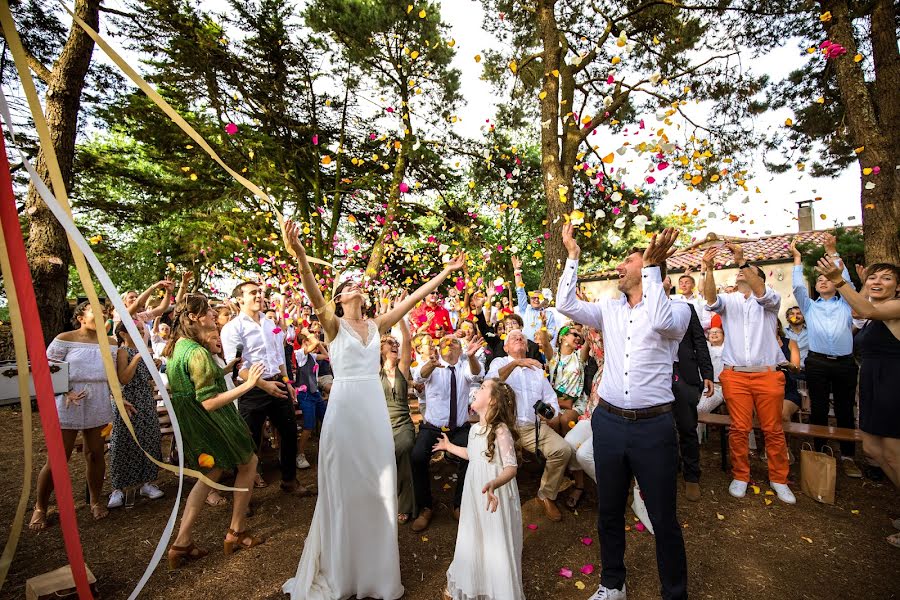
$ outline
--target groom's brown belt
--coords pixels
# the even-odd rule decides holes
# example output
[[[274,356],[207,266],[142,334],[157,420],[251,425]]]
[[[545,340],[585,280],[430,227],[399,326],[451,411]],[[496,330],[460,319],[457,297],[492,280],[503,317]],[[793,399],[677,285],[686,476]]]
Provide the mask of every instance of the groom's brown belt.
[[[650,418],[664,414],[672,411],[673,402],[640,409],[623,409],[613,405],[598,397],[598,407],[610,413],[624,418],[630,420],[636,420]]]

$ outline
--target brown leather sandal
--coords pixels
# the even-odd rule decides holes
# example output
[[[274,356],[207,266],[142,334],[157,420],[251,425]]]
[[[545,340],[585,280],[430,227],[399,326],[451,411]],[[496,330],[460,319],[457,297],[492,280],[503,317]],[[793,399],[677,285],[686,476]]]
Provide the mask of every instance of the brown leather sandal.
[[[33,531],[39,531],[44,530],[47,526],[47,516],[45,510],[35,508],[28,526]]]
[[[238,550],[252,548],[265,542],[264,538],[256,538],[250,535],[247,530],[241,532],[237,532],[229,528],[227,534],[237,539],[231,540],[226,539],[224,542],[224,555],[230,555]]]
[[[182,566],[187,562],[200,559],[210,554],[207,550],[196,547],[193,542],[187,546],[180,546],[172,545],[168,551],[167,557],[168,559],[168,565],[170,570],[176,570]]]

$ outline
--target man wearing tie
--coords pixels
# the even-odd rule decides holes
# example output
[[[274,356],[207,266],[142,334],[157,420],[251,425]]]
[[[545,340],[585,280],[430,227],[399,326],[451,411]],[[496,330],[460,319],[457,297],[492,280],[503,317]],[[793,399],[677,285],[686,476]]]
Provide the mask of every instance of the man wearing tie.
[[[414,492],[418,514],[412,525],[413,531],[422,532],[428,527],[433,515],[433,504],[429,469],[433,446],[441,437],[442,433],[446,433],[451,443],[463,447],[467,446],[470,426],[468,404],[470,390],[481,373],[481,368],[475,354],[481,346],[481,339],[476,337],[467,347],[464,361],[461,344],[458,338],[446,336],[441,339],[437,352],[433,352],[414,378],[416,383],[424,384],[426,401],[424,419],[420,426],[411,457]],[[468,465],[467,461],[459,460],[454,500],[454,517],[458,519],[466,470]]]

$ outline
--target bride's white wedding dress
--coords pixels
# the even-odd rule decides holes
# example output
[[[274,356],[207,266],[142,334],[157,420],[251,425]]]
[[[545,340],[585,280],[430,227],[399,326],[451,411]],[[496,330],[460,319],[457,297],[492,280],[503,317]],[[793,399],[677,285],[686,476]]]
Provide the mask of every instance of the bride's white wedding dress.
[[[329,348],[334,378],[320,437],[318,460],[318,496],[314,513],[295,577],[285,583],[282,590],[294,600],[344,600],[350,597],[395,600],[405,593],[400,578],[397,514],[397,479],[393,435],[379,375],[380,363],[380,337],[373,321],[368,321],[368,340],[363,340],[341,318],[338,333]]]

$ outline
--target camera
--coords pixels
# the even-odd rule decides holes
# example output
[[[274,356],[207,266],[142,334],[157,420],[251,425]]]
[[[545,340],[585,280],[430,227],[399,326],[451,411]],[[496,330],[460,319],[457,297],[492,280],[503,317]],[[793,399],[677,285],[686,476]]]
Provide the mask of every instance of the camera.
[[[536,414],[541,416],[548,420],[553,418],[555,414],[555,410],[552,406],[547,404],[540,399],[535,402],[533,408]]]

